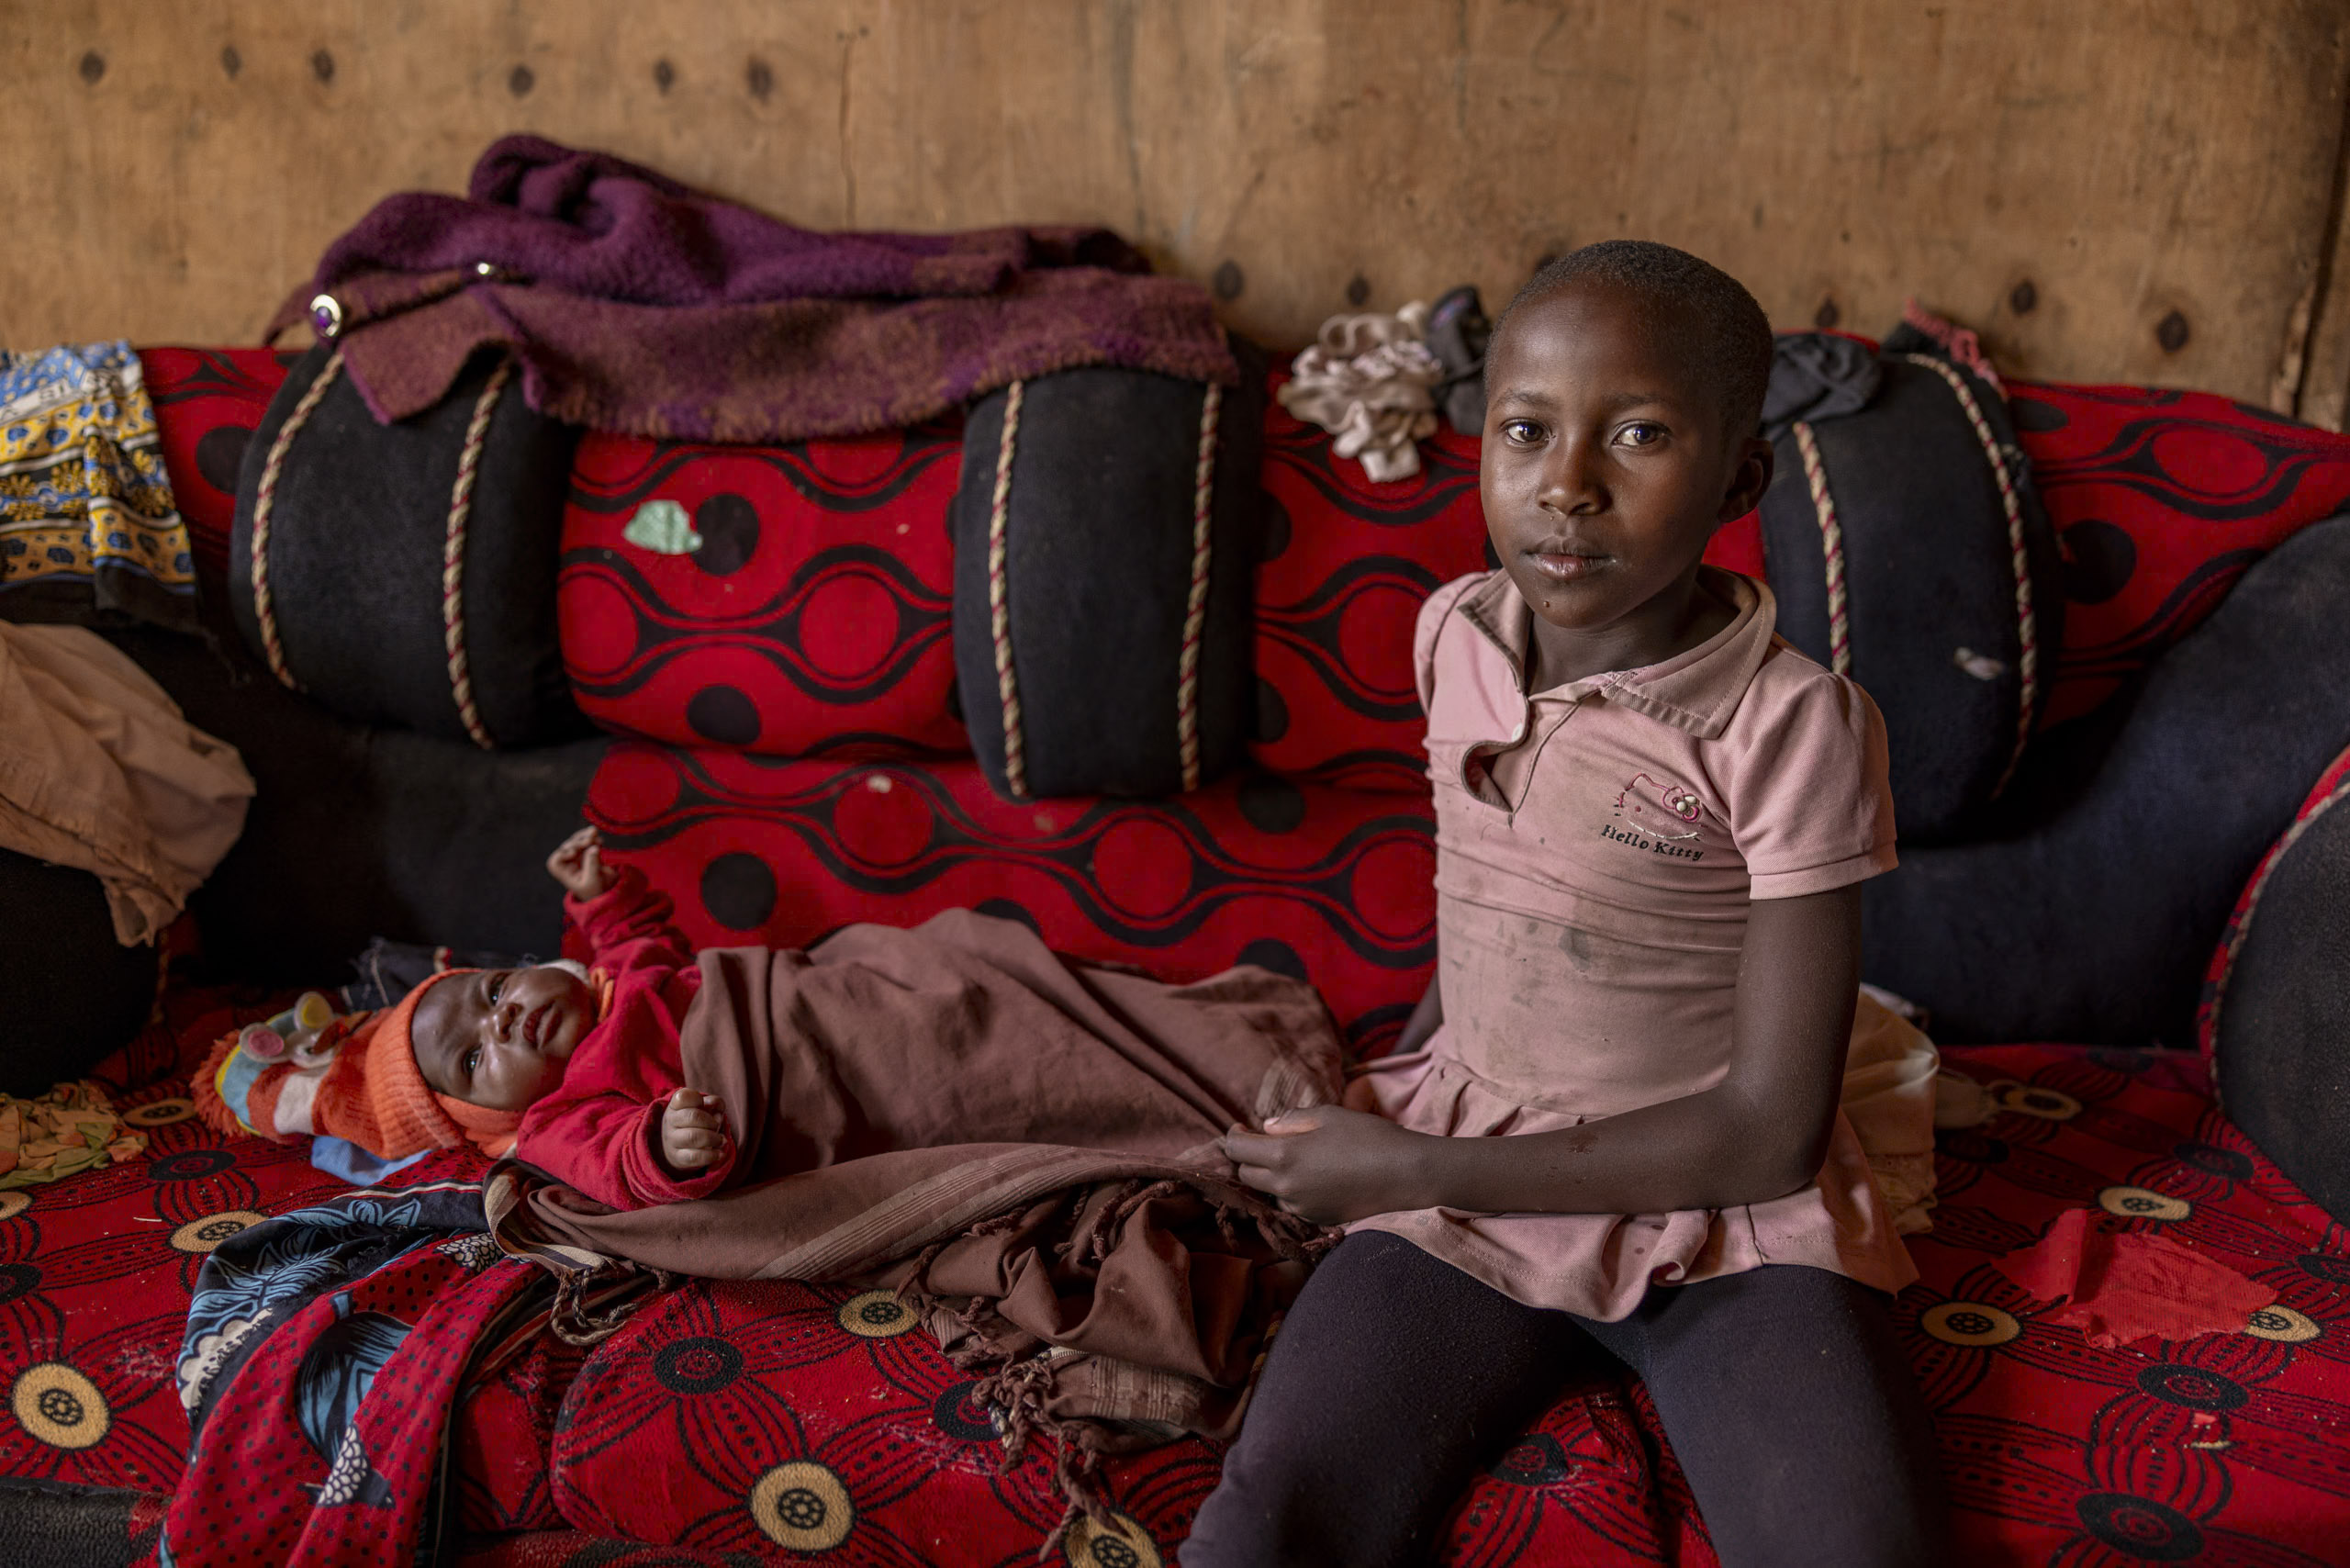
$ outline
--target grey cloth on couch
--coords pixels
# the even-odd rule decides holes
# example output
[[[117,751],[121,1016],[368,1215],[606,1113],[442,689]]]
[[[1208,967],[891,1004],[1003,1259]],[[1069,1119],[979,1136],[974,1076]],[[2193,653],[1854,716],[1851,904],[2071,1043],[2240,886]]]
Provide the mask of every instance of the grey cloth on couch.
[[[1774,356],[1762,414],[1762,435],[1774,439],[1796,420],[1815,422],[1859,411],[1875,396],[1882,377],[1877,357],[1861,341],[1827,332],[1792,332],[1774,337]]]

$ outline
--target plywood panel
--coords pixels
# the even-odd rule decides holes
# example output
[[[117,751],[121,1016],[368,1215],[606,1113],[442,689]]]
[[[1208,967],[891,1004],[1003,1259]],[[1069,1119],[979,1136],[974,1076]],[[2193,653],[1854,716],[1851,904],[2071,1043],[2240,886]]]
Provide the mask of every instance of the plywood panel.
[[[474,152],[509,129],[605,146],[811,226],[960,227],[1024,219],[1104,220],[1136,235],[1173,271],[1239,282],[1230,319],[1270,342],[1297,343],[1354,292],[1382,307],[1472,280],[1499,299],[1548,252],[1622,232],[1689,245],[1744,277],[1783,327],[1825,319],[1881,332],[1911,294],[1982,329],[2006,361],[2031,374],[2193,384],[2266,401],[2276,383],[2294,309],[2318,274],[2350,70],[2350,8],[2338,0],[1954,0],[1943,6],[1820,0],[732,0],[654,6],[607,0],[0,0],[0,124],[12,241],[0,254],[0,341],[246,339],[330,239],[390,189],[460,186]]]

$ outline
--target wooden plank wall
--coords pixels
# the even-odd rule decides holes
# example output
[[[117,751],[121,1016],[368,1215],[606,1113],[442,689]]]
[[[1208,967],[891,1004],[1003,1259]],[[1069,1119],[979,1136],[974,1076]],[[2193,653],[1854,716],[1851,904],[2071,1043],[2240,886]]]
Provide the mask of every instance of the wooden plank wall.
[[[1354,298],[1384,308],[1473,280],[1497,306],[1543,254],[1619,233],[1690,246],[1744,277],[1782,327],[1828,321],[1881,333],[1910,295],[1981,330],[2003,361],[2026,375],[2193,385],[2341,421],[2350,393],[2350,238],[2340,233],[2350,10],[2344,0],[0,0],[0,125],[11,241],[0,251],[0,340],[246,341],[330,238],[391,189],[460,186],[474,153],[508,129],[601,145],[810,226],[946,228],[1026,219],[1105,221],[1137,236],[1168,269],[1220,282],[1235,325],[1291,346]]]

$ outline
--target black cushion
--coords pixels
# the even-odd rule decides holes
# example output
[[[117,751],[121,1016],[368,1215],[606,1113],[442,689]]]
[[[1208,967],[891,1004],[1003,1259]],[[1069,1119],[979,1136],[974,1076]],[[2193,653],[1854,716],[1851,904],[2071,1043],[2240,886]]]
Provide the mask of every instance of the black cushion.
[[[2350,639],[2342,633],[2342,605],[2350,602],[2350,518],[2336,518],[2306,528],[2249,569],[2218,609],[2109,705],[2042,734],[1975,842],[1943,846],[1902,846],[1899,868],[1865,885],[1865,978],[1929,1007],[1936,1037],[1946,1042],[2055,1040],[2122,1045],[2191,1045],[2199,983],[2230,911],[2256,863],[2296,812],[2311,783],[2350,740]]]
[[[2041,692],[2046,689],[2061,638],[2061,558],[1998,390],[1964,366],[1934,354],[1911,355],[1928,342],[1913,332],[1888,340],[1876,394],[1862,409],[1810,424],[1841,535],[1849,629],[1849,674],[1869,692],[1886,716],[1897,830],[1905,843],[1953,837],[1996,793],[2016,754],[2022,722],[2022,634],[2009,517],[1986,443],[1942,370],[1957,376],[1989,430],[2016,495],[2026,546]],[[1834,667],[1825,537],[1796,431],[1790,427],[1775,436],[1776,474],[1760,509],[1764,548],[1783,637],[1817,661]]]
[[[455,480],[476,408],[498,363],[480,356],[436,409],[390,427],[376,423],[348,378],[338,375],[285,447],[273,496],[265,555],[270,603],[285,662],[300,689],[343,716],[455,740],[475,739],[456,699],[444,618],[443,567]],[[481,731],[494,745],[543,745],[588,731],[569,696],[558,641],[554,587],[561,521],[576,431],[529,409],[514,378],[498,394],[481,448],[462,555],[462,643]],[[320,344],[293,366],[243,454],[228,578],[235,618],[251,648],[267,657],[252,570],[255,507],[260,482],[288,418],[325,368],[331,345]]]
[[[80,1077],[101,1058],[129,1042],[149,1019],[156,992],[158,948],[146,943],[126,947],[116,940],[107,900],[97,878],[88,871],[45,863],[14,851],[0,850],[0,1015],[6,1018],[5,1048],[0,1048],[0,1092],[21,1096],[42,1093],[58,1081]]]
[[[1179,723],[1184,636],[1194,570],[1195,479],[1206,390],[1203,384],[1131,369],[1086,368],[1037,378],[1024,384],[1010,468],[1004,533],[1005,612],[1018,715],[1021,779],[1011,778],[990,590],[990,527],[1009,391],[979,399],[966,420],[960,486],[951,510],[956,553],[953,615],[958,695],[975,752],[992,784],[1005,795],[1161,795],[1186,785]],[[1238,756],[1249,707],[1249,616],[1262,502],[1258,478],[1263,410],[1262,362],[1236,341],[1243,381],[1222,391],[1216,423],[1203,616],[1191,705],[1196,727],[1195,780],[1213,778]]]
[[[2291,1180],[2338,1220],[2350,1224],[2350,815],[2339,788],[2311,811],[2300,832],[2276,860],[2243,926],[2240,945],[2220,987],[2213,1040],[2221,1104],[2231,1117]]]
[[[192,639],[140,630],[110,634],[181,706],[193,724],[237,746],[258,785],[242,837],[190,902],[211,968],[237,979],[311,985],[347,970],[351,957],[375,937],[510,952],[557,953],[562,935],[561,890],[543,868],[547,853],[579,824],[588,782],[608,744],[601,737],[524,751],[484,752],[469,743],[354,723],[282,687],[228,638],[210,648]]]

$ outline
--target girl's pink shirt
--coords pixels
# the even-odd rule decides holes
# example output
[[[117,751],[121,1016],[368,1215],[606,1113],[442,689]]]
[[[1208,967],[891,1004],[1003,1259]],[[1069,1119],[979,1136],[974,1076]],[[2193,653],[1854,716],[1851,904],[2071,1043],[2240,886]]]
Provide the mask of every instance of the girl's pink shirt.
[[[1446,1022],[1423,1050],[1373,1063],[1350,1084],[1347,1103],[1432,1135],[1488,1137],[1551,1130],[1707,1090],[1728,1071],[1738,965],[1750,901],[1827,891],[1893,868],[1894,827],[1882,718],[1857,684],[1824,670],[1774,636],[1775,605],[1766,586],[1708,566],[1699,583],[1732,611],[1731,624],[1700,645],[1658,665],[1592,677],[1529,696],[1522,689],[1531,612],[1504,573],[1479,574],[1445,586],[1422,608],[1415,645],[1437,812],[1438,960]],[[1775,1262],[1822,1267],[1890,1291],[1916,1277],[1849,1122],[1839,1112],[1826,1163],[1813,1184],[1782,1198],[1733,1209],[1626,1215],[1482,1215],[1438,1208],[1374,1216],[1357,1225],[1398,1233],[1521,1302],[1612,1321],[1632,1311],[1651,1283],[1687,1282]]]

